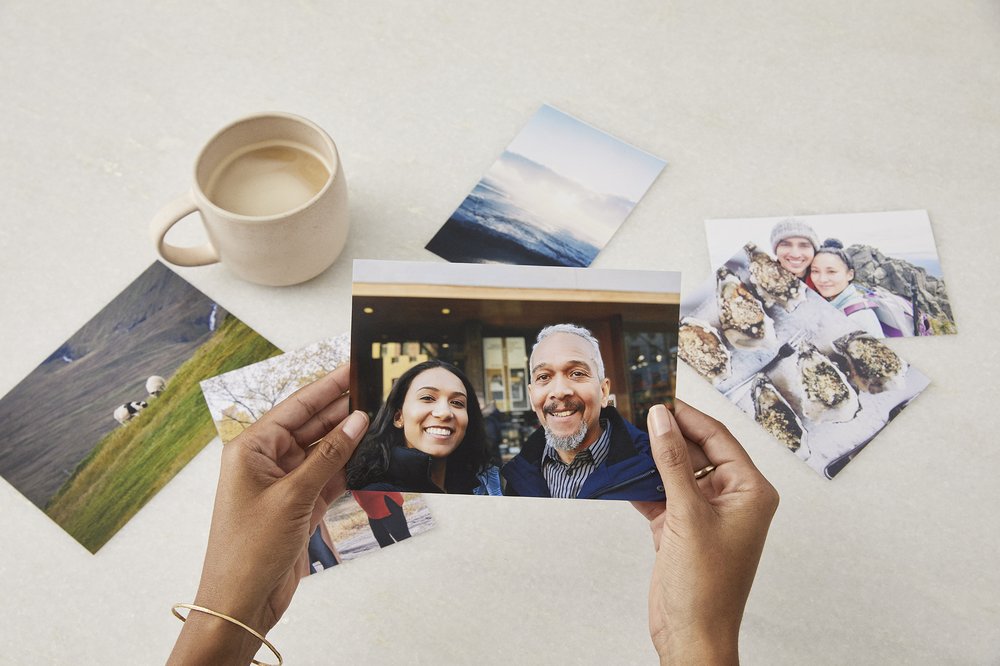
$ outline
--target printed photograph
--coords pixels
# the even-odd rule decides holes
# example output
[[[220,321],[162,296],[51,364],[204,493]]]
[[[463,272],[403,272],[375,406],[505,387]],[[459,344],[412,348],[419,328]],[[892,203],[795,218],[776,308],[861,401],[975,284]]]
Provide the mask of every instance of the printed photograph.
[[[831,480],[914,398],[926,388],[930,380],[893,351],[880,336],[866,330],[806,285],[771,255],[750,243],[717,270],[714,277],[685,297],[682,303],[678,353],[679,357],[813,469]]]
[[[372,426],[348,466],[348,487],[366,490],[594,499],[664,500],[662,486],[650,453],[645,416],[655,403],[671,404],[674,397],[680,273],[498,265],[354,261],[351,378],[352,407],[369,413]]]
[[[350,339],[345,333],[287,353],[202,381],[202,391],[222,442],[229,442],[273,407],[299,389],[327,374],[350,359]],[[310,563],[308,574],[317,573],[431,529],[435,525],[426,503],[420,494],[385,491],[361,492],[348,492],[332,504],[311,538],[308,547]]]
[[[926,210],[888,212],[735,219],[712,219],[705,222],[711,265],[719,266],[748,242],[777,260],[782,267],[793,273],[826,300],[875,337],[902,337],[953,334],[957,331],[929,218]]]
[[[587,267],[602,250],[663,169],[666,162],[624,142],[546,104],[537,111],[425,248],[451,262]]]
[[[150,499],[216,435],[212,419],[201,398],[200,380],[275,355],[281,351],[160,262],[156,262],[0,400],[0,421],[5,429],[0,444],[0,475],[94,554]]]

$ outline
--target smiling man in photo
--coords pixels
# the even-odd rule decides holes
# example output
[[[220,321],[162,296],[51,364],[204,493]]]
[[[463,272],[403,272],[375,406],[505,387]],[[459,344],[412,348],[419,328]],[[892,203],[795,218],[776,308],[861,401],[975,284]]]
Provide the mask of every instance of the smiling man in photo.
[[[648,436],[623,418],[608,402],[611,391],[610,381],[606,376],[598,342],[588,329],[570,324],[557,324],[540,330],[529,360],[530,372],[529,395],[541,427],[529,437],[520,453],[504,467],[502,473],[507,482],[504,495],[593,499],[664,500],[663,488],[651,456]]]

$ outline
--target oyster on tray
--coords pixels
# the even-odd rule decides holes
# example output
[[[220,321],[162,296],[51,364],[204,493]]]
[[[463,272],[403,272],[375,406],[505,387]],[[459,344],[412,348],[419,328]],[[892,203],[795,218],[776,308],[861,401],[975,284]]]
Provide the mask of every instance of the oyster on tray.
[[[751,391],[755,420],[781,443],[801,457],[808,457],[810,452],[806,442],[806,431],[797,415],[766,375],[757,373]]]
[[[905,375],[909,365],[884,343],[865,332],[858,330],[841,337],[833,341],[834,348],[847,360],[851,381],[861,390],[874,394],[902,388],[905,383]]]
[[[683,317],[680,323],[678,334],[678,355],[697,372],[714,384],[718,384],[731,377],[731,354],[724,344],[717,330],[708,323],[693,317]]]
[[[851,420],[861,408],[857,393],[847,380],[846,376],[832,361],[809,342],[803,340],[797,348],[797,366],[801,391],[802,414],[812,422],[843,422]]]
[[[720,325],[724,336],[731,345],[741,350],[753,350],[773,347],[776,343],[773,321],[766,313],[762,304],[746,287],[733,272],[722,266],[716,273],[717,281],[716,292]]]
[[[749,280],[763,300],[765,307],[770,308],[776,303],[780,304],[786,311],[791,312],[806,299],[805,290],[807,286],[794,275],[779,264],[779,262],[766,253],[758,249],[754,243],[747,243],[744,248],[749,260]]]

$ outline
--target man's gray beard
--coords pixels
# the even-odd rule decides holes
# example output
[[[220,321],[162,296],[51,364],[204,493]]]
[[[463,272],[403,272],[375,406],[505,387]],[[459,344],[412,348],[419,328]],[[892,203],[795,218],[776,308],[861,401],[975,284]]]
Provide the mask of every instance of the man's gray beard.
[[[558,451],[570,452],[576,449],[584,440],[588,431],[587,424],[584,420],[576,433],[564,436],[555,435],[547,426],[544,426],[544,431],[546,443]]]

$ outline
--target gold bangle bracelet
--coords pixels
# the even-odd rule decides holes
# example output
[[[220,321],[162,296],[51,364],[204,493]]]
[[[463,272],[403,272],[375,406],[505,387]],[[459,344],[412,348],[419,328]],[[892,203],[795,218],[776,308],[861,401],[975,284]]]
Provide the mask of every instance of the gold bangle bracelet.
[[[254,629],[234,618],[207,608],[191,604],[177,603],[172,606],[171,610],[174,616],[186,623],[187,618],[178,612],[179,607],[208,614],[219,618],[234,624],[240,627],[252,635],[271,651],[278,660],[277,664],[270,664],[253,659],[251,663],[257,666],[282,666],[283,662],[283,658],[274,646],[262,635]]]

